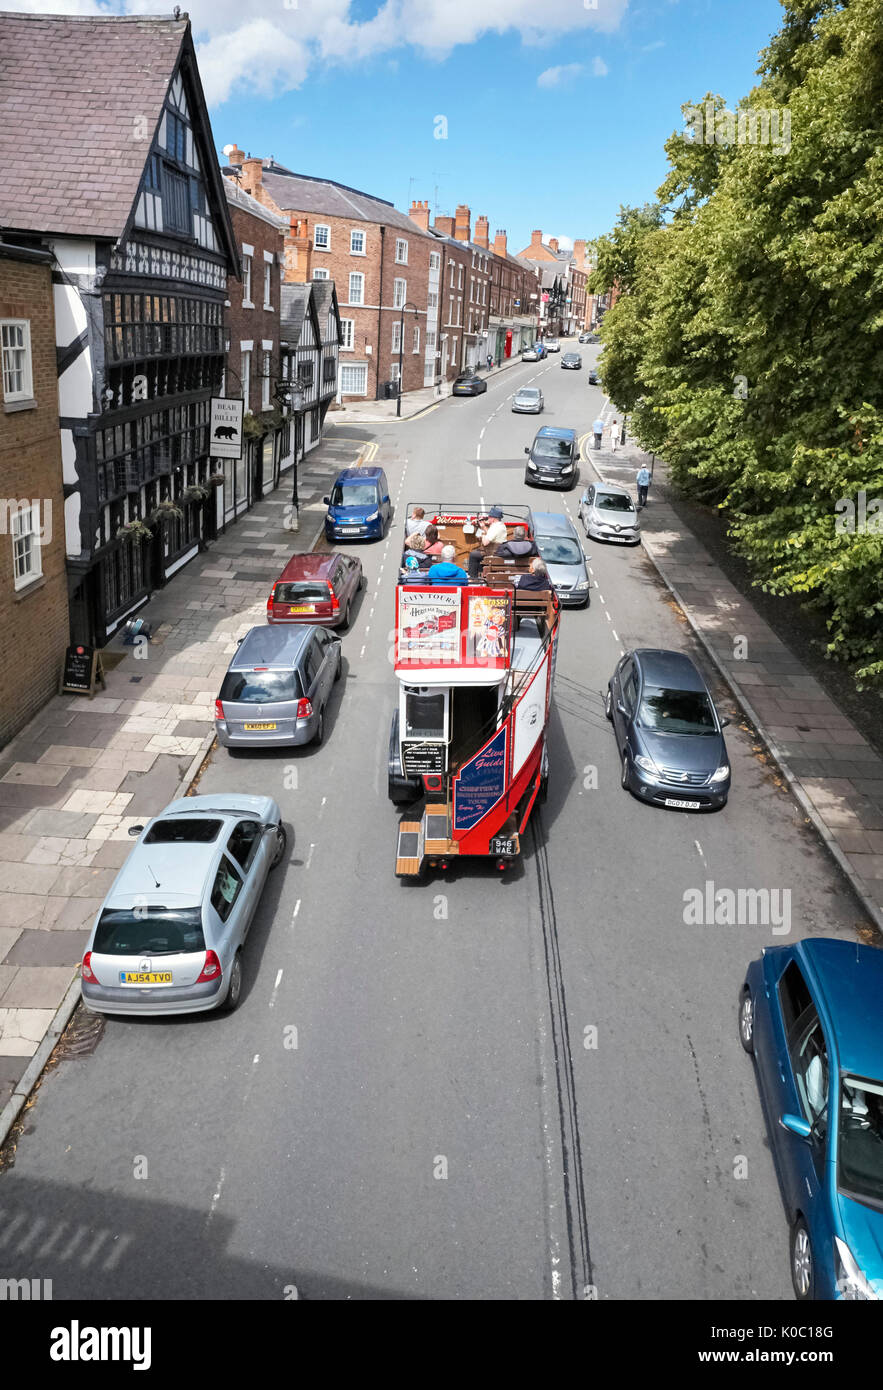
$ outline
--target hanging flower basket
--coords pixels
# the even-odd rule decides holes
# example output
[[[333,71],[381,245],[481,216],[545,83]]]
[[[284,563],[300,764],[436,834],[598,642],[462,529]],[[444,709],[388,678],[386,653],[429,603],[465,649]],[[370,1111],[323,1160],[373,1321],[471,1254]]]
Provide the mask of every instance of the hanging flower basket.
[[[185,489],[181,500],[188,503],[204,500],[209,495],[209,491],[208,487],[200,485],[193,485]]]
[[[223,472],[217,472],[209,475],[206,481],[207,484],[215,487],[222,486],[225,480],[225,476]]]
[[[148,521],[153,522],[160,520],[183,519],[183,510],[173,501],[167,499],[159,503],[148,519]]]
[[[146,521],[138,518],[119,527],[116,533],[117,539],[129,538],[134,540],[139,544],[143,541],[152,539],[153,533]]]

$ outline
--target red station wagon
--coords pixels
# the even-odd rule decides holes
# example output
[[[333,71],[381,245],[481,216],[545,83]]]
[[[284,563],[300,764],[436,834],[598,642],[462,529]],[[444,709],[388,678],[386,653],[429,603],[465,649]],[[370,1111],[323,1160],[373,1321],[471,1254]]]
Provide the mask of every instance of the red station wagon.
[[[343,554],[310,553],[292,556],[282,573],[273,586],[267,601],[267,620],[270,624],[301,622],[344,629],[349,625],[351,607],[358,591],[365,583],[360,560]]]

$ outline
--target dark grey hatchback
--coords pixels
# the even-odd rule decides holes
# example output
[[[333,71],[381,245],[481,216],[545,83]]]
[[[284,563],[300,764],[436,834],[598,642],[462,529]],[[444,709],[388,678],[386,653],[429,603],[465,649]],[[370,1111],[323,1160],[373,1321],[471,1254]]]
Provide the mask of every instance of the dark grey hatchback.
[[[718,716],[705,681],[692,660],[684,654],[660,649],[636,649],[622,657],[608,685],[605,714],[612,721],[622,762],[621,785],[640,799],[677,809],[714,810],[726,805],[732,779],[722,729],[729,721]]]

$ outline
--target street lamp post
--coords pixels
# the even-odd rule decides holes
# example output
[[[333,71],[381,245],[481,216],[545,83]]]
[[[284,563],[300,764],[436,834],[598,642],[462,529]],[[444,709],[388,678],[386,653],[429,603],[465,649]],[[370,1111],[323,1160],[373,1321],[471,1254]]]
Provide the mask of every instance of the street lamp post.
[[[401,305],[400,327],[399,372],[396,415],[399,419],[401,416],[401,410],[403,359],[404,325],[404,318],[405,310],[409,308],[416,314],[420,314],[418,308],[410,301],[406,301]]]
[[[293,456],[292,519],[289,529],[293,532],[299,531],[298,459],[297,454],[297,417],[305,404],[305,394],[299,382],[278,381],[274,390],[274,396],[284,411],[293,410],[294,429]]]

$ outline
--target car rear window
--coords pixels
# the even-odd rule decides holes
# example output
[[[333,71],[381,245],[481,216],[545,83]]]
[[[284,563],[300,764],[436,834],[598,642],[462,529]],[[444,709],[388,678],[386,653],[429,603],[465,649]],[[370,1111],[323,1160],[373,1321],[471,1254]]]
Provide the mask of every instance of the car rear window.
[[[540,394],[538,389],[534,388],[521,388],[518,393],[519,398],[537,400]]]
[[[541,556],[546,563],[557,564],[579,564],[583,559],[583,553],[578,542],[571,538],[565,536],[559,537],[546,537],[536,536],[536,543]]]
[[[328,582],[318,581],[301,581],[280,584],[276,585],[274,599],[275,603],[292,604],[304,601],[328,601],[330,597],[330,590]]]
[[[164,819],[155,823],[144,837],[143,844],[196,843],[211,843],[216,839],[222,826],[222,821],[195,817],[188,817],[180,819]]]
[[[287,701],[304,698],[299,673],[295,670],[268,670],[264,671],[227,671],[221,689],[220,696],[221,702],[260,704]]]
[[[155,956],[179,953],[195,953],[206,950],[200,907],[180,908],[171,909],[161,905],[118,909],[104,909],[96,929],[93,952],[106,955],[146,955]]]

